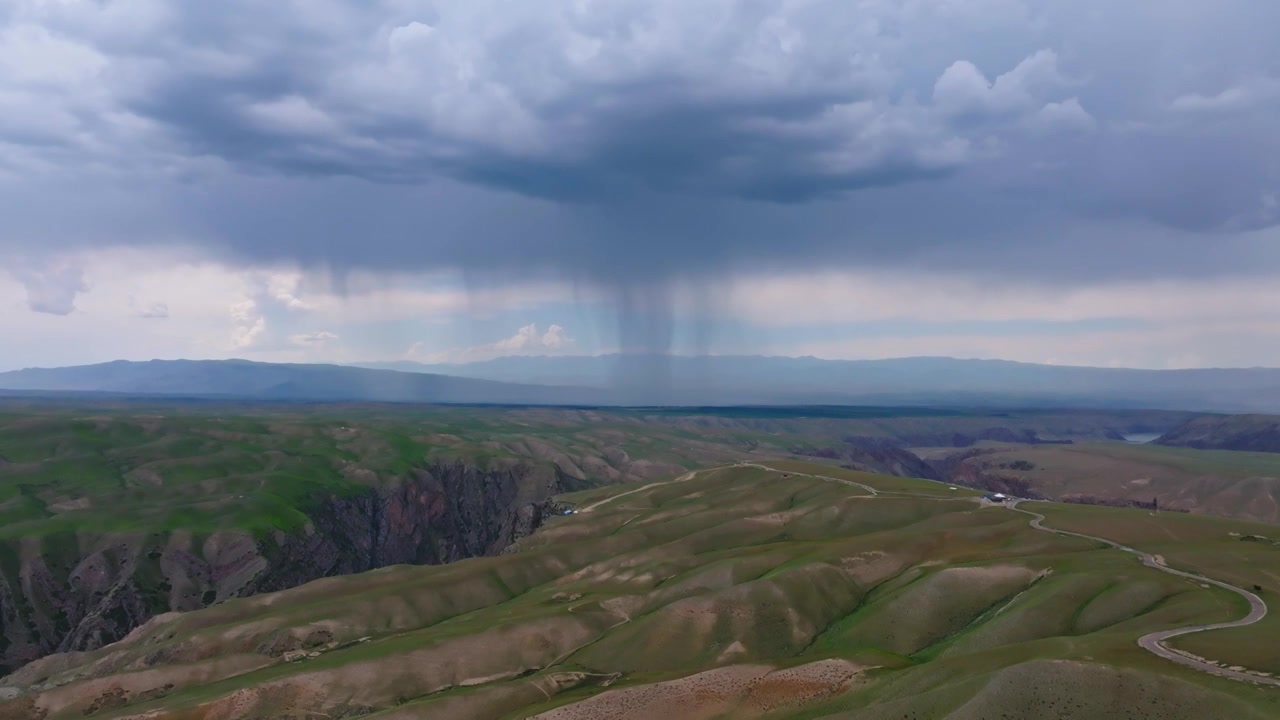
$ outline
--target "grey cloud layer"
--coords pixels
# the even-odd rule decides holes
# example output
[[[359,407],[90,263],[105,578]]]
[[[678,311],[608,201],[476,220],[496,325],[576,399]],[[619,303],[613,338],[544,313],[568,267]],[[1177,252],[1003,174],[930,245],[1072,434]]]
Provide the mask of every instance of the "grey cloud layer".
[[[1164,274],[1277,270],[1273,228],[1280,220],[1280,139],[1272,121],[1280,107],[1280,53],[1270,31],[1280,25],[1280,5],[1249,0],[1118,3],[1095,0],[925,2],[912,0],[511,2],[344,1],[191,3],[156,0],[56,3],[19,0],[0,13],[0,205],[11,226],[1,243],[29,251],[95,244],[189,243],[238,261],[378,268],[459,267],[481,279],[546,269],[619,286],[622,305],[651,292],[634,286],[729,270],[855,263],[915,265],[969,272],[1019,272],[1044,279],[1136,273]],[[75,288],[74,279],[35,276],[28,288]],[[70,310],[51,296],[49,311]]]

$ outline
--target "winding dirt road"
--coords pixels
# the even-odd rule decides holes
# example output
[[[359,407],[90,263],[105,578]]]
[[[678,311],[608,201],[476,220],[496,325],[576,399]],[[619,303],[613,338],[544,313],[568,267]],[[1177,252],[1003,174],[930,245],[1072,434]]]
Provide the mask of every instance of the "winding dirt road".
[[[860,483],[851,480],[822,475],[817,475],[793,471],[782,470],[761,464],[746,462],[741,462],[736,466],[755,468],[786,475],[790,475],[834,482],[857,487],[867,491],[872,496],[878,496],[880,493],[873,487]]]
[[[1006,505],[1008,509],[1031,516],[1030,527],[1044,532],[1079,538],[1103,544],[1137,556],[1145,566],[1201,583],[1214,585],[1239,595],[1248,601],[1250,612],[1242,619],[1220,623],[1196,625],[1150,633],[1137,639],[1139,646],[1160,657],[1202,672],[1241,681],[1280,687],[1280,679],[1227,668],[1168,648],[1163,643],[1171,638],[1205,631],[1249,626],[1258,622],[1266,616],[1268,609],[1264,601],[1257,595],[1245,589],[1200,575],[1168,567],[1156,556],[1105,538],[1048,527],[1042,524],[1047,519],[1042,514],[1017,507],[1021,500],[1012,500]],[[645,485],[586,506],[579,512],[587,512],[626,496],[653,488],[687,481],[704,472],[713,472],[732,467],[750,467],[780,473],[789,472],[750,462],[742,462],[701,471],[689,472],[674,479]],[[874,497],[882,495],[875,488],[846,479],[789,471],[793,475],[836,482],[861,488]]]
[[[674,479],[648,484],[601,500],[582,508],[578,512],[590,512],[599,507],[624,497],[650,489],[675,483],[688,481],[697,475],[699,471],[689,472]]]
[[[1267,605],[1259,596],[1242,588],[1196,574],[1173,569],[1165,565],[1155,556],[1104,538],[1047,527],[1042,524],[1046,518],[1042,514],[1016,507],[1020,501],[1014,500],[1008,505],[1009,509],[1031,516],[1030,526],[1041,531],[1080,538],[1105,544],[1137,556],[1145,566],[1201,583],[1211,584],[1240,595],[1248,601],[1251,610],[1244,618],[1233,621],[1211,624],[1196,625],[1150,633],[1139,638],[1138,643],[1140,647],[1164,659],[1207,673],[1237,680],[1280,687],[1280,679],[1230,669],[1180,653],[1165,646],[1164,641],[1180,636],[1204,631],[1248,626],[1257,623],[1268,613]]]
[[[879,492],[870,486],[847,479],[797,472],[780,470],[761,464],[746,462],[740,462],[734,464],[721,466],[698,471],[692,471],[671,480],[662,481],[648,484],[604,499],[583,507],[578,511],[583,513],[590,512],[602,506],[627,496],[654,488],[689,481],[699,474],[712,473],[734,467],[746,467],[765,470],[772,472],[829,481],[857,487],[866,491],[872,496],[878,496]]]

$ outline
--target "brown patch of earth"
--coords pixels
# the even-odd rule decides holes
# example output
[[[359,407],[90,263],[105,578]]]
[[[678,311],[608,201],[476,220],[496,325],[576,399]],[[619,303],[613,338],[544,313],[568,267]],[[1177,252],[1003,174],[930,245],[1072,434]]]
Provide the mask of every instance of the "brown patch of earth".
[[[398,698],[421,697],[452,688],[510,679],[547,666],[593,640],[611,617],[597,611],[594,617],[582,613],[519,624],[455,638],[403,654],[353,662],[337,667],[301,671],[226,695],[185,711],[156,716],[168,720],[231,720],[241,718],[284,718],[322,714],[334,717],[352,716],[394,705]]]
[[[710,720],[721,717],[754,718],[782,709],[797,708],[847,691],[864,667],[833,658],[779,671],[769,665],[738,665],[720,668],[671,681],[609,691],[588,699],[539,714],[529,720],[652,720],[662,718],[680,718],[684,720]]]
[[[271,659],[253,655],[231,655],[201,662],[188,664],[168,664],[133,672],[126,672],[109,677],[88,679],[48,690],[38,696],[36,703],[41,709],[56,715],[76,710],[86,715],[163,696],[175,690],[210,682],[262,668],[272,663]]]
[[[0,701],[0,720],[44,720],[47,716],[46,711],[37,707],[31,697],[25,697],[14,700]]]
[[[844,572],[864,586],[873,586],[899,573],[905,564],[904,560],[896,556],[889,555],[883,551],[866,551],[853,556],[842,558],[839,565]]]

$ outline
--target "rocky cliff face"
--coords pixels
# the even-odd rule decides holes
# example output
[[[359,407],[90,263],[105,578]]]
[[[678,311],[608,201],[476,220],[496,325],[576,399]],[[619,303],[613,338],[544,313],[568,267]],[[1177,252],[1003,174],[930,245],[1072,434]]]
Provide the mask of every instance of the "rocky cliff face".
[[[503,470],[483,470],[459,463],[428,466],[386,487],[369,487],[348,495],[317,498],[302,528],[259,536],[240,531],[219,531],[202,535],[186,532],[98,536],[72,535],[28,538],[0,547],[0,676],[48,653],[95,649],[121,638],[154,615],[171,610],[190,610],[229,598],[292,587],[321,577],[360,572],[395,564],[434,564],[496,553],[538,527],[554,510],[550,496],[580,486],[582,481],[557,471],[520,464]]]
[[[1209,416],[1195,419],[1159,437],[1154,442],[1161,445],[1193,448],[1280,453],[1280,415],[1237,415],[1233,416]]]
[[[1042,438],[1037,431],[996,426],[970,432],[898,433],[895,437],[871,436],[847,436],[843,438],[844,442],[859,447],[952,447],[961,448],[972,447],[980,442],[986,441],[1025,444],[1029,445],[1052,444],[1072,444],[1074,440],[1068,439],[1051,440]],[[1112,429],[1095,429],[1088,433],[1097,439],[1124,440],[1123,435]]]
[[[1040,494],[1031,488],[1030,483],[1016,474],[1007,471],[1033,469],[1029,467],[1017,467],[1003,466],[997,462],[988,462],[989,458],[997,456],[998,451],[990,449],[975,449],[956,454],[935,462],[933,466],[938,476],[947,482],[968,487],[1002,493],[1024,498],[1040,498]]]
[[[796,455],[811,457],[819,457],[841,461],[841,467],[860,471],[905,477],[911,477],[937,480],[941,479],[935,468],[910,451],[888,445],[876,445],[869,443],[865,446],[857,446],[850,444],[833,447],[799,447],[792,450]]]

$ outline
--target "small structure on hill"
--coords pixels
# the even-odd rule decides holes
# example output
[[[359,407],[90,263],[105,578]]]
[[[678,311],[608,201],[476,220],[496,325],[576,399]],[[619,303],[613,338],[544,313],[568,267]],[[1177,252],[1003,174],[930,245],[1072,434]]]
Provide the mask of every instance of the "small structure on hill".
[[[984,496],[986,500],[997,503],[1002,503],[1007,500],[1007,496],[1002,493],[997,493]]]

